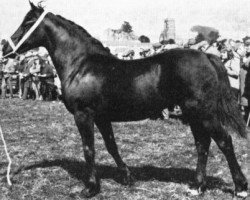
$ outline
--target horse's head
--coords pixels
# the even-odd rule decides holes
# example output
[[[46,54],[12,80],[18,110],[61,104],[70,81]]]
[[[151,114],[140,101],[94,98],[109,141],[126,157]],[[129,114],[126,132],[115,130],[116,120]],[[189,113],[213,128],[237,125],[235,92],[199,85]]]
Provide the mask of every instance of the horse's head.
[[[18,29],[15,32],[10,38],[10,39],[13,43],[15,46],[19,43],[36,22],[40,16],[41,16],[44,11],[44,10],[41,6],[41,5],[36,6],[31,2],[30,1],[31,10],[27,13]],[[42,42],[44,37],[44,32],[42,27],[43,25],[44,24],[40,23],[31,34],[21,45],[15,52],[20,54],[25,52],[31,49],[36,48],[40,46],[42,46]],[[10,54],[13,50],[13,46],[9,43],[11,42],[9,41],[4,44],[2,48],[3,56],[8,55],[9,53],[8,57],[15,57],[15,54]]]

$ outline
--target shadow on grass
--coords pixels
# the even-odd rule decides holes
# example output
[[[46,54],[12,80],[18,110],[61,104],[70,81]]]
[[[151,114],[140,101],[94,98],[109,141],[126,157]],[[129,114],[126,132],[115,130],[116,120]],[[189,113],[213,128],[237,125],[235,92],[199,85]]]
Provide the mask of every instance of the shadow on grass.
[[[151,166],[141,166],[137,167],[130,167],[136,181],[145,181],[156,180],[164,182],[168,182],[181,183],[190,185],[194,184],[195,170],[184,168],[162,168]],[[39,168],[47,168],[57,166],[62,168],[68,172],[71,176],[86,184],[87,176],[87,171],[85,162],[75,160],[67,158],[61,158],[63,159],[47,160],[43,160],[43,161],[26,166],[20,167],[16,172],[15,170],[14,175],[20,173],[21,171]],[[121,183],[120,173],[117,167],[110,166],[106,165],[97,165],[97,170],[98,174],[101,179],[112,179],[119,183]],[[232,190],[228,188],[229,184],[225,183],[222,179],[216,177],[208,176],[207,179],[207,189],[221,189],[227,193],[232,193]]]

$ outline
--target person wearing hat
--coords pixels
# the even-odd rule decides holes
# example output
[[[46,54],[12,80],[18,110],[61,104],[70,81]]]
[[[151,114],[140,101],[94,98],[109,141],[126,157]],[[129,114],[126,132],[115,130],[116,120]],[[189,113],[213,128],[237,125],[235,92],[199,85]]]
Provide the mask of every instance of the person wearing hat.
[[[15,66],[14,59],[6,59],[5,63],[3,65],[2,71],[3,73],[1,89],[1,98],[4,99],[6,98],[6,94],[7,86],[8,84],[10,94],[10,98],[13,98],[13,94],[12,81],[12,75],[15,71]]]
[[[145,58],[149,56],[151,52],[151,49],[150,48],[146,49],[142,49],[141,47],[139,54],[141,57],[141,58]]]
[[[23,76],[23,72],[27,63],[24,55],[20,55],[19,58],[19,62],[17,66],[16,70],[18,74],[18,82],[19,88],[18,95],[20,99],[22,96],[23,90],[24,88],[23,79],[24,81]]]
[[[244,42],[245,54],[242,60],[242,66],[240,76],[241,88],[241,97],[240,102],[242,113],[242,114],[244,117],[246,121],[249,114],[250,109],[249,108],[250,90],[250,72],[249,74],[250,68],[250,39],[244,41],[244,38],[243,40]]]
[[[153,53],[152,54],[154,55],[161,52],[162,50],[163,45],[160,43],[154,43],[153,45],[152,43]]]
[[[30,69],[34,63],[33,57],[29,54],[27,53],[25,56],[24,60],[22,61],[22,65],[23,69],[21,69],[19,74],[21,89],[21,94],[19,94],[21,97],[21,99],[25,100],[30,96],[31,92],[31,78]]]
[[[4,64],[6,63],[6,59],[0,59],[0,79],[2,79],[3,75],[3,70],[2,72]]]
[[[42,56],[40,65],[41,63],[40,73],[38,76],[40,80],[39,89],[41,93],[40,101],[41,100],[55,100],[56,98],[56,87],[54,84],[54,80],[55,74],[54,76],[53,66],[49,64],[48,57],[46,56]]]
[[[196,43],[196,42],[195,38],[190,38],[186,44],[185,43],[185,48],[189,48],[193,49],[197,47],[193,45],[197,44]]]
[[[122,55],[123,59],[127,59],[132,60],[135,54],[134,50],[129,50]]]
[[[242,40],[244,44],[244,45],[248,46],[246,45],[250,45],[250,37],[248,36],[247,36],[242,39]]]
[[[229,43],[229,48],[231,49],[230,53],[231,57],[226,61],[224,65],[226,68],[229,79],[229,80],[234,98],[238,101],[239,100],[240,84],[240,77],[239,79],[241,64],[241,59],[240,55],[236,52],[234,40]]]
[[[250,38],[244,41],[244,45],[246,52],[250,53]]]
[[[40,90],[39,88],[40,84],[40,80],[38,76],[39,73],[40,75],[41,67],[41,58],[37,56],[34,56],[33,59],[33,63],[30,68],[31,80],[31,86],[33,90],[35,93],[35,98],[36,100],[40,100],[41,96],[40,98]]]

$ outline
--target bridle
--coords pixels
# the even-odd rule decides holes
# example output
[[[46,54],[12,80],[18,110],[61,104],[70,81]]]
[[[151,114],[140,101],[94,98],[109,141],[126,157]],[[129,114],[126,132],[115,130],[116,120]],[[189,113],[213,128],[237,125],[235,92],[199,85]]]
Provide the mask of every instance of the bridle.
[[[42,21],[48,12],[49,11],[44,11],[39,17],[38,19],[32,26],[29,30],[22,38],[17,44],[16,46],[10,37],[8,37],[6,38],[8,42],[12,49],[12,52],[9,53],[2,57],[3,58],[4,58],[12,54],[17,54],[16,52],[20,47],[28,38],[35,30],[39,25]]]

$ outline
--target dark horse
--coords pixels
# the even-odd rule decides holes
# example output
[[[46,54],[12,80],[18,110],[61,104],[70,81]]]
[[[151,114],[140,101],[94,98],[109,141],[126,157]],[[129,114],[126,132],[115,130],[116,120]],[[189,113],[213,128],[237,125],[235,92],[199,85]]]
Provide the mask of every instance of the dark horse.
[[[205,180],[207,159],[211,138],[215,141],[227,159],[235,186],[236,194],[247,192],[247,181],[236,159],[230,134],[224,129],[225,125],[231,125],[241,137],[246,137],[245,125],[236,104],[231,95],[228,79],[223,65],[217,57],[193,50],[175,49],[147,58],[135,60],[120,60],[114,56],[97,40],[81,27],[72,22],[52,13],[48,13],[36,29],[16,52],[23,53],[33,48],[44,46],[49,52],[57,71],[62,84],[62,96],[65,106],[74,116],[75,122],[81,135],[84,153],[89,175],[84,194],[89,197],[99,192],[100,188],[100,181],[97,175],[95,164],[94,133],[94,122],[102,134],[108,151],[114,159],[123,176],[123,184],[132,184],[133,180],[130,170],[119,155],[112,129],[111,122],[118,121],[128,121],[141,120],[147,118],[156,118],[164,108],[180,105],[184,117],[191,127],[198,153],[198,162],[196,172],[196,183],[193,188],[204,190],[206,185]],[[21,25],[11,37],[15,45],[23,36],[37,20],[44,11],[42,7],[31,4],[31,9],[26,15]],[[3,48],[3,54],[6,55],[11,52],[11,47],[8,42]]]

